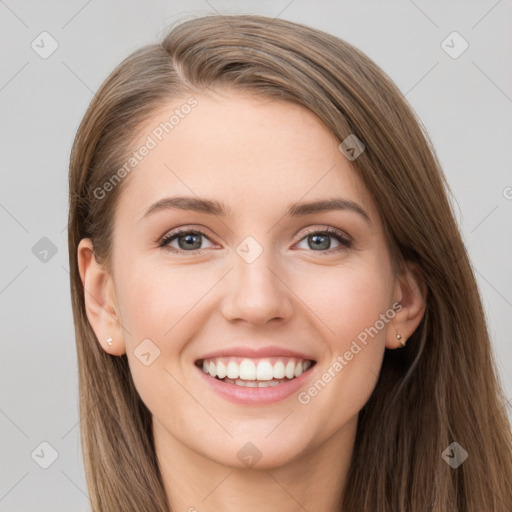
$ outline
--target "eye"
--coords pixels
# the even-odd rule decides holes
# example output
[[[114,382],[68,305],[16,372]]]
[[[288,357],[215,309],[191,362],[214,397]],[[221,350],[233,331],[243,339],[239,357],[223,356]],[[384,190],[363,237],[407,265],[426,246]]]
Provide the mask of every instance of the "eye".
[[[308,232],[306,236],[301,241],[306,239],[309,248],[315,249],[315,252],[336,252],[347,249],[351,246],[351,240],[349,239],[340,232],[331,228],[325,228],[327,229],[312,231]],[[333,238],[340,244],[337,249],[330,251],[331,245],[330,239]]]
[[[330,228],[326,228],[322,230],[309,231],[300,241],[307,240],[308,246],[307,248],[314,249],[314,252],[327,253],[337,252],[342,250],[347,249],[351,246],[351,240],[337,230]],[[200,251],[203,249],[201,241],[201,236],[211,243],[210,239],[202,230],[181,229],[165,235],[159,243],[159,247],[177,253]],[[338,242],[339,246],[331,251],[331,240],[333,238]],[[174,242],[178,243],[178,247],[170,245]]]
[[[177,230],[179,231],[172,232],[168,234],[160,241],[159,246],[174,252],[187,252],[198,251],[202,249],[201,244],[201,237],[203,237],[210,241],[206,234],[199,230]],[[169,245],[176,240],[178,247],[174,247]]]

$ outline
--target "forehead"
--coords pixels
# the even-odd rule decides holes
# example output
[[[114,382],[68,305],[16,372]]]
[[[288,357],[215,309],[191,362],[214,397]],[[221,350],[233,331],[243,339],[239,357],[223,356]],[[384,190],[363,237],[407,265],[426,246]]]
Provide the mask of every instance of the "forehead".
[[[140,218],[149,205],[160,198],[172,195],[194,195],[219,199],[230,206],[230,211],[242,210],[252,215],[261,216],[263,206],[274,214],[280,209],[296,201],[341,196],[357,201],[373,216],[375,211],[370,195],[350,163],[338,149],[339,142],[329,129],[308,109],[290,102],[258,97],[243,92],[223,91],[208,96],[196,95],[177,98],[164,105],[141,128],[134,148],[151,147],[126,179],[120,205],[129,203],[132,214]]]

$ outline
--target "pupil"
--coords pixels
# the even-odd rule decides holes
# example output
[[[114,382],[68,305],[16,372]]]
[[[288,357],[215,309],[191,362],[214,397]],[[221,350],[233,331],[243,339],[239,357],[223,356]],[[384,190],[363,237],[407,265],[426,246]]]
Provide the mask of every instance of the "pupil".
[[[183,238],[186,240],[186,244],[185,248],[189,248],[196,249],[200,248],[201,243],[199,237],[201,236],[197,234],[193,234],[189,233],[190,234],[183,235],[179,237],[180,243]],[[194,242],[194,238],[195,237],[197,246],[192,247],[189,242]],[[179,243],[181,249],[182,247],[183,249],[183,244]]]
[[[330,244],[330,240],[328,236],[316,234],[317,235],[311,235],[310,238],[311,240],[315,240],[314,245],[315,243],[314,247],[319,248],[322,250],[325,250],[329,248]],[[324,242],[322,246],[322,241],[319,242],[321,243],[317,243],[319,239],[320,239],[324,238]]]

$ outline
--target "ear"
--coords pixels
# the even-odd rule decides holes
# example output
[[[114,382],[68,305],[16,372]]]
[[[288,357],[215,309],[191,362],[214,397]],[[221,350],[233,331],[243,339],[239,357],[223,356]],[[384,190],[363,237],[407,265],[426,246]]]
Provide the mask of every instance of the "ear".
[[[93,250],[93,246],[90,238],[83,238],[78,245],[78,263],[81,280],[84,288],[84,298],[87,317],[92,328],[102,348],[108,353],[114,355],[121,355],[126,353],[123,330],[119,312],[113,279],[96,260]],[[108,345],[107,340],[108,336],[112,338],[112,345]]]
[[[420,267],[415,262],[405,262],[405,268],[399,274],[396,280],[394,295],[395,301],[401,305],[401,309],[396,308],[395,316],[387,332],[386,341],[386,348],[394,349],[403,347],[396,335],[401,335],[403,339],[407,340],[415,332],[423,317],[426,309],[427,289]]]

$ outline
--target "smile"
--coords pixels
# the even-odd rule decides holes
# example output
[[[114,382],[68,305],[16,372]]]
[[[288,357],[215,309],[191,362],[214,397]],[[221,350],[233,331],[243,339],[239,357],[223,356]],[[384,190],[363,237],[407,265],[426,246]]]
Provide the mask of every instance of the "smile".
[[[275,357],[252,359],[253,358],[230,357],[219,357],[199,360],[195,364],[206,374],[218,380],[238,386],[258,388],[276,386],[290,381],[299,377],[311,367],[315,365],[315,361],[288,357]]]
[[[204,354],[194,363],[201,381],[206,385],[206,389],[212,391],[220,397],[230,402],[241,405],[268,405],[279,402],[298,393],[316,374],[315,368],[317,361],[311,355],[310,351],[299,352],[283,346],[264,344],[264,340],[252,341],[253,346],[233,346],[220,349]],[[307,342],[298,341],[297,345],[306,346]]]

